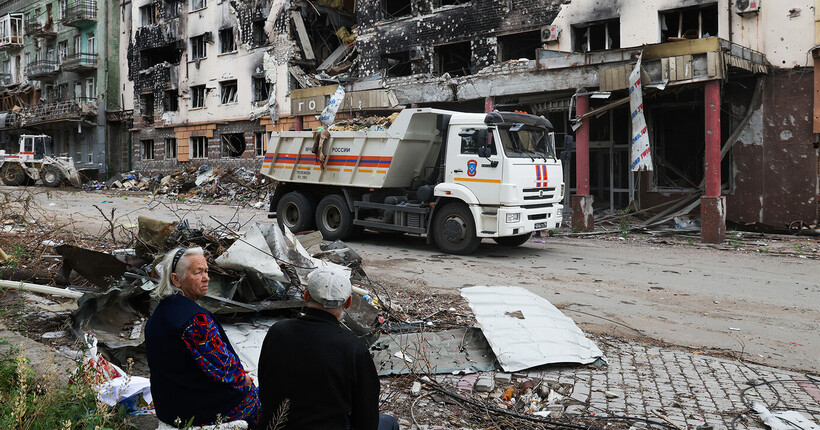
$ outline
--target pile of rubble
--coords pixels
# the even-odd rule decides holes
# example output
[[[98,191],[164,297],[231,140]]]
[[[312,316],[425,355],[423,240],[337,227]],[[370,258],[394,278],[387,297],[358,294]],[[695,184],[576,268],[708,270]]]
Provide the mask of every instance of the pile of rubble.
[[[263,205],[258,203],[267,201],[274,188],[273,182],[265,176],[242,167],[231,169],[204,165],[199,167],[189,166],[176,170],[168,175],[158,174],[152,177],[147,176],[134,171],[116,175],[104,182],[93,181],[83,184],[83,188],[87,190],[114,189],[130,191],[150,191],[157,195],[168,196],[166,197],[218,201],[226,201],[235,203],[247,202],[259,207]]]
[[[396,112],[387,117],[381,116],[358,117],[348,120],[337,120],[330,128],[331,131],[358,131],[362,130],[379,131],[383,131],[389,128],[398,116],[400,112]]]

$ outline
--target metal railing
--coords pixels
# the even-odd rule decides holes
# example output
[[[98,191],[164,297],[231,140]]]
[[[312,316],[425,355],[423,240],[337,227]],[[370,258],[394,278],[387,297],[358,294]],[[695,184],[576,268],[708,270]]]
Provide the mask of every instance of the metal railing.
[[[30,21],[25,23],[25,34],[36,37],[41,36],[56,36],[56,30],[54,24],[52,23],[49,25],[45,25],[37,21]]]
[[[58,62],[49,60],[40,60],[38,61],[34,61],[29,64],[26,69],[26,76],[30,79],[35,79],[39,77],[55,75],[59,73],[59,66]]]
[[[66,120],[72,120],[95,117],[97,113],[97,106],[96,99],[89,98],[78,97],[70,100],[47,103],[42,103],[35,106],[18,111],[24,125],[28,125],[45,122],[50,122]]]
[[[77,53],[73,54],[70,54],[64,57],[62,61],[62,69],[67,70],[92,69],[97,67],[97,54],[85,53]]]
[[[72,23],[76,23],[84,21],[97,21],[97,6],[96,1],[89,1],[87,0],[83,1],[77,0],[65,10],[62,22],[66,25],[71,25]]]

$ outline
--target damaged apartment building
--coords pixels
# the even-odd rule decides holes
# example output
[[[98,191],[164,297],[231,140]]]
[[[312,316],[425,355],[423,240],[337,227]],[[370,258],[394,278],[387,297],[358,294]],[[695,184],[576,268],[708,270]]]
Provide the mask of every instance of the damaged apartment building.
[[[720,241],[725,234],[725,221],[779,228],[818,222],[818,103],[812,94],[819,71],[811,61],[816,45],[814,3],[808,0],[783,1],[751,0],[626,0],[603,2],[588,0],[421,0],[366,0],[357,3],[358,80],[348,86],[352,93],[387,87],[402,106],[430,106],[472,111],[519,110],[549,118],[559,133],[574,135],[571,163],[566,164],[565,175],[570,190],[565,201],[573,207],[573,227],[580,230],[591,229],[595,211],[627,208],[649,209],[661,216],[700,212],[705,241]],[[632,138],[628,76],[642,54],[643,103],[655,169],[632,173],[630,149]]]
[[[120,110],[118,93],[119,73],[116,53],[118,49],[116,36],[118,20],[116,4],[109,1],[81,0],[8,0],[0,2],[0,131],[0,145],[8,152],[17,153],[18,137],[23,134],[46,134],[52,137],[52,147],[45,148],[46,154],[73,156],[77,168],[87,176],[93,177],[105,172],[110,165],[107,143],[116,132],[108,127],[106,109]],[[117,94],[111,99],[107,99],[107,94]]]
[[[138,0],[122,5],[127,28],[123,33],[123,44],[128,46],[124,59],[128,64],[126,92],[133,101],[132,155],[134,168],[146,173],[167,173],[182,165],[214,165],[258,169],[264,154],[265,131],[271,114],[287,99],[291,79],[297,79],[288,72],[289,68],[309,67],[329,55],[341,44],[333,31],[352,22],[352,13],[345,13],[342,2],[312,2],[300,7],[286,7],[282,1]],[[291,64],[293,48],[289,34],[290,30],[328,43],[317,43],[310,56],[296,65]],[[312,79],[300,73],[298,79]],[[296,29],[292,23],[297,21],[301,25]]]

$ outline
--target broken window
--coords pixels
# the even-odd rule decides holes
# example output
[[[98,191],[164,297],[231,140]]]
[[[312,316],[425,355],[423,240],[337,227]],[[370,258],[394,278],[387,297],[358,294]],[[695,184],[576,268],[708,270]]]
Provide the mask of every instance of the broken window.
[[[267,35],[264,29],[265,21],[263,20],[256,20],[252,22],[252,47],[257,47],[264,46],[267,42]]]
[[[140,95],[140,109],[141,115],[145,120],[149,122],[153,122],[154,112],[154,94],[150,93]]]
[[[718,10],[717,3],[705,6],[699,6],[676,10],[659,12],[660,31],[661,37],[660,42],[664,42],[685,39],[693,39],[717,36],[718,28]]]
[[[68,56],[68,47],[67,42],[68,41],[65,40],[58,42],[58,59],[60,63]]]
[[[221,81],[220,84],[220,88],[221,104],[235,103],[238,101],[237,90],[237,80]]]
[[[650,140],[653,144],[654,184],[657,188],[670,190],[697,189],[704,176],[704,164],[705,148],[704,135],[705,121],[702,91],[684,91],[677,94],[672,94],[656,97],[647,111],[647,118]]]
[[[620,29],[619,18],[605,21],[575,25],[572,27],[573,35],[573,50],[583,52],[614,49],[620,48]]]
[[[264,156],[265,152],[265,146],[264,133],[260,132],[254,133],[255,155],[258,156]]]
[[[139,8],[141,26],[147,26],[157,24],[157,9],[156,4],[150,2],[150,4],[143,6]]]
[[[191,153],[191,158],[207,158],[207,137],[203,136],[190,137]]]
[[[470,0],[434,0],[434,6],[435,8],[439,8],[445,6],[453,5],[457,5],[469,3]]]
[[[191,95],[191,109],[201,108],[205,107],[205,101],[206,89],[205,85],[199,85],[190,87]]]
[[[191,0],[191,6],[190,11],[194,11],[206,8],[207,6],[207,0]]]
[[[497,37],[498,45],[498,60],[502,62],[505,61],[526,58],[526,59],[535,60],[537,51],[541,46],[541,37],[540,30],[520,33],[512,34]]]
[[[165,159],[175,159],[177,156],[177,138],[165,138]]]
[[[163,111],[166,112],[178,111],[178,93],[176,89],[172,89],[164,91],[163,100]]]
[[[411,15],[412,11],[411,2],[410,0],[381,0],[382,15],[383,19],[391,19]]]
[[[435,47],[435,52],[437,71],[438,76],[447,73],[451,76],[465,76],[470,74],[471,56],[471,52],[470,41],[438,46]]]
[[[412,75],[412,70],[410,56],[410,51],[404,51],[390,54],[381,54],[382,68],[386,70],[386,77],[392,77],[407,76]]]
[[[271,84],[267,83],[265,77],[254,77],[252,81],[253,89],[253,102],[259,102],[266,101],[270,98]]]
[[[243,133],[237,133],[233,134],[222,134],[222,153],[223,157],[238,158],[244,153],[246,145]]]
[[[141,143],[142,148],[141,157],[142,160],[154,160],[154,140],[142,140]]]
[[[139,56],[141,69],[146,69],[156,65],[161,64],[166,62],[170,64],[178,64],[181,56],[181,51],[174,46],[163,46],[165,47],[160,47],[142,50]]]
[[[164,2],[165,6],[165,15],[166,19],[173,19],[179,17],[182,2],[178,0],[167,0]]]
[[[207,44],[205,35],[201,35],[190,38],[191,52],[191,60],[195,60],[199,59],[206,58],[207,54]]]
[[[227,53],[236,52],[237,48],[236,42],[234,36],[234,29],[231,27],[219,30],[220,48],[220,53]]]

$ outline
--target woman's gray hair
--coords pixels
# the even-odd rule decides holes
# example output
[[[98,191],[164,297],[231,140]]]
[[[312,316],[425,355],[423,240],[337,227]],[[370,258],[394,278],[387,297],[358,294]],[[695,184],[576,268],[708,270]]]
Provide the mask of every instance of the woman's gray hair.
[[[205,256],[202,247],[195,247],[189,248],[177,247],[168,252],[158,266],[157,271],[160,276],[160,282],[158,287],[154,289],[151,295],[156,299],[160,300],[182,291],[172,283],[170,277],[172,270],[179,276],[180,280],[184,280],[188,268],[190,264],[189,257],[193,255]],[[175,255],[182,250],[182,254],[176,263],[175,271],[173,267]]]

